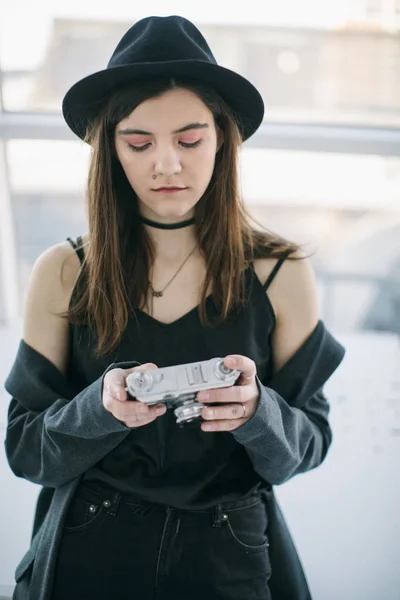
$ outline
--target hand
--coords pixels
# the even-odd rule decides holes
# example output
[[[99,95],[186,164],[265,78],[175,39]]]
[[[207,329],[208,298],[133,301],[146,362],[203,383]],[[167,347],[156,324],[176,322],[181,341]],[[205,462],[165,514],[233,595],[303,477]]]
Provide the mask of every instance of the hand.
[[[104,377],[102,401],[105,408],[118,420],[130,428],[136,428],[147,424],[153,421],[159,416],[163,415],[166,411],[166,405],[160,404],[150,406],[138,401],[128,399],[128,392],[124,389],[126,386],[126,377],[131,373],[137,370],[145,370],[157,368],[152,362],[128,369],[124,369],[118,368],[108,371]]]
[[[200,392],[197,395],[197,400],[202,403],[207,404],[221,403],[221,406],[211,406],[202,409],[202,417],[206,422],[202,422],[201,429],[204,431],[232,431],[238,428],[248,421],[254,415],[259,399],[259,391],[255,379],[257,372],[255,363],[250,359],[241,355],[230,355],[224,358],[225,366],[240,370],[241,374],[235,385],[225,388],[214,389]]]

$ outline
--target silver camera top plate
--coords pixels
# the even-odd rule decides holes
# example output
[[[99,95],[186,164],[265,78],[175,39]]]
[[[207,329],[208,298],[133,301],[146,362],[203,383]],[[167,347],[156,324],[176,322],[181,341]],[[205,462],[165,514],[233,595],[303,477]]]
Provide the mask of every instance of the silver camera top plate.
[[[183,396],[195,394],[199,391],[209,389],[233,386],[240,374],[239,370],[226,368],[222,358],[214,358],[209,360],[143,371],[137,370],[127,376],[126,383],[126,390],[139,401],[149,404],[172,401]]]

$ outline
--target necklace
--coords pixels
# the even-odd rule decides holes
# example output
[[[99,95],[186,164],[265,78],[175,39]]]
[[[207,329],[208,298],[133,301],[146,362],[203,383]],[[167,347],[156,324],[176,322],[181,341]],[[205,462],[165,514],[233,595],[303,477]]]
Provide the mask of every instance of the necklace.
[[[188,220],[176,223],[172,223],[168,224],[164,223],[160,223],[150,220],[140,214],[139,218],[143,223],[149,226],[161,229],[170,230],[183,228],[191,225],[195,223],[195,217]]]
[[[151,293],[151,316],[153,313],[153,300],[156,296],[157,298],[162,297],[165,291],[177,276],[192,255],[196,249],[197,247],[197,243],[187,257],[173,276],[168,282],[167,284],[162,290],[156,291],[150,281],[148,283]]]

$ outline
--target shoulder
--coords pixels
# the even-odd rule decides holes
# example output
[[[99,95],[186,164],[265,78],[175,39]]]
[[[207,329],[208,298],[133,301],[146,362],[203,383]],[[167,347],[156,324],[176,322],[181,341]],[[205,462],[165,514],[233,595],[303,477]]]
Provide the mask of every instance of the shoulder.
[[[315,272],[310,259],[306,257],[302,250],[298,250],[290,256],[293,258],[284,260],[269,287],[267,292],[275,313],[277,320],[288,311],[293,311],[300,314],[304,311],[316,312],[317,308],[317,296]],[[255,260],[255,268],[258,278],[264,283],[272,272],[279,259],[268,258]]]
[[[24,305],[23,338],[27,344],[46,358],[62,373],[66,372],[68,358],[69,336],[68,330],[69,322],[66,317],[73,289],[80,271],[80,261],[70,243],[66,241],[54,245],[45,250],[36,260],[32,269],[26,292]]]
[[[268,290],[268,295],[276,317],[276,322],[272,338],[274,368],[277,372],[297,351],[309,337],[319,321],[318,312],[317,291],[314,270],[310,261],[300,251],[292,255],[296,260],[285,259]],[[268,261],[262,259],[258,267],[260,277],[267,279],[278,260],[267,259]]]
[[[67,310],[70,296],[73,288],[79,275],[81,267],[79,259],[72,245],[67,241],[62,241],[48,248],[35,260],[28,285],[27,297],[33,297],[36,299],[42,299],[55,310],[59,309],[61,311]]]

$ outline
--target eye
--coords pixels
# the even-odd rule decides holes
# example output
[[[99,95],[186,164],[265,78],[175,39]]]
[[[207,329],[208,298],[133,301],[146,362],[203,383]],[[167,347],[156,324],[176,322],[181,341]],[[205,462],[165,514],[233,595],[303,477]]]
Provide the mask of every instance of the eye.
[[[197,147],[201,144],[202,140],[203,139],[199,139],[192,143],[181,141],[178,143],[184,148],[188,148],[188,149]],[[140,152],[145,151],[150,145],[151,147],[151,143],[148,143],[141,146],[135,146],[129,143],[127,143],[127,145],[132,151],[136,152]]]
[[[182,147],[187,148],[195,148],[199,146],[202,141],[201,139],[198,140],[192,143],[185,142],[181,141],[179,142]]]
[[[132,151],[137,152],[141,152],[147,149],[151,144],[149,143],[145,144],[142,146],[135,146],[131,144],[127,143],[127,145]]]

